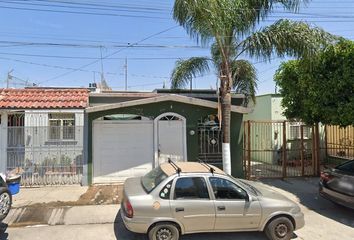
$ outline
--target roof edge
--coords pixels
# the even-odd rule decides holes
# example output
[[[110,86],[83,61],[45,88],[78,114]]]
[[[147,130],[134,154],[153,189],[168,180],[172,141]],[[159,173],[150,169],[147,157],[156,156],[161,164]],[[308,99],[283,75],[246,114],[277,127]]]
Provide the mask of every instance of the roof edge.
[[[218,103],[206,100],[179,95],[177,94],[170,94],[148,98],[142,99],[123,102],[90,107],[86,108],[86,113],[90,113],[103,111],[121,108],[129,107],[138,105],[142,105],[161,102],[168,101],[172,101],[206,107],[217,109],[218,107]],[[231,106],[231,111],[243,114],[250,113],[251,109],[246,107],[240,106],[235,106]]]

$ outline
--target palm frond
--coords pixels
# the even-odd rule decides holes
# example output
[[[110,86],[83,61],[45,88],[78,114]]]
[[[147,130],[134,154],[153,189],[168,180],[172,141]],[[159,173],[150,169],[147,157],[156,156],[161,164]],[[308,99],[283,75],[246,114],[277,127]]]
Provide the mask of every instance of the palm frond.
[[[209,63],[210,59],[206,57],[192,57],[192,58],[185,60],[179,60],[177,61],[174,69],[171,75],[171,88],[175,89],[178,88],[182,88],[186,86],[192,79],[209,71]]]
[[[273,54],[283,58],[285,55],[295,57],[309,57],[314,55],[319,50],[336,41],[337,37],[334,36],[317,27],[313,27],[304,22],[299,22],[288,20],[279,20],[279,21],[254,33],[243,41],[239,46],[240,48],[240,52],[245,52],[251,57],[262,59],[270,60]]]
[[[242,93],[252,98],[253,102],[255,102],[255,98],[257,87],[257,72],[253,64],[250,62],[246,60],[234,60],[231,65],[232,71],[233,80],[232,84],[233,90],[234,88],[236,92]]]
[[[274,6],[282,6],[286,10],[292,12],[298,12],[301,5],[306,5],[310,0],[250,0],[246,1],[248,5],[246,9],[242,9],[241,15],[243,20],[241,24],[245,28],[241,30],[240,28],[238,29],[242,31],[242,33],[247,32],[247,30],[251,30],[262,20],[266,19],[274,10]]]

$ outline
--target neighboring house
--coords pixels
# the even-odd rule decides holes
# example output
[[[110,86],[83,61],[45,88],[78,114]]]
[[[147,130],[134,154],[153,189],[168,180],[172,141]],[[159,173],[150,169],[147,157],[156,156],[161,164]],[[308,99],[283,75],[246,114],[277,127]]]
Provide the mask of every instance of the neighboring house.
[[[85,121],[85,157],[84,176],[88,176],[83,183],[107,183],[123,181],[128,177],[140,176],[156,166],[171,159],[175,161],[195,161],[202,160],[222,167],[221,151],[222,135],[219,127],[218,112],[218,100],[216,92],[212,90],[195,90],[191,91],[181,90],[177,91],[162,89],[151,93],[133,92],[112,92],[91,93],[89,99],[90,107],[86,108]],[[245,96],[240,94],[232,94],[231,144],[232,166],[232,174],[238,176],[243,176],[242,159],[242,131],[243,114],[249,112],[249,108],[243,107]]]
[[[83,134],[84,110],[88,105],[88,89],[52,88],[27,88],[25,89],[0,89],[0,112],[1,116],[0,135],[0,172],[13,172],[22,174],[22,183],[27,185],[44,184],[53,184],[80,183],[82,175],[83,155]]]
[[[284,110],[281,105],[282,97],[280,94],[264,94],[256,97],[256,104],[252,103],[249,105],[253,105],[253,111],[245,116],[245,120],[250,122],[250,132],[252,155],[252,160],[272,164],[281,164],[284,138],[284,128],[285,131],[287,155],[287,159],[290,164],[293,161],[300,161],[301,147],[301,127],[303,132],[304,152],[304,156],[307,160],[311,158],[312,150],[312,133],[311,128],[300,122],[291,121],[287,120],[283,113]],[[246,122],[246,129],[248,126]]]

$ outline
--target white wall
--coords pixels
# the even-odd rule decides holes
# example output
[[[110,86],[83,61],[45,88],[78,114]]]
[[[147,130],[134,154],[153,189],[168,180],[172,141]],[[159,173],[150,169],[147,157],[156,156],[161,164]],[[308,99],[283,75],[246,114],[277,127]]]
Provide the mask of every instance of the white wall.
[[[7,113],[5,112],[0,112],[1,123],[0,126],[0,172],[5,173],[6,171],[7,153],[6,148],[7,150]]]

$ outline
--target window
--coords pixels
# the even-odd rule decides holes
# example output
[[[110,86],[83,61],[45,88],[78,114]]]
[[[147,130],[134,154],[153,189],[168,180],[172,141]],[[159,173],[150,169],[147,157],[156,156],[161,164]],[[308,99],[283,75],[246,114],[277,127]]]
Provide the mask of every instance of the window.
[[[162,171],[160,167],[156,167],[158,168],[155,168],[141,178],[141,182],[143,187],[147,193],[149,193],[157,187],[161,182],[167,178],[167,175]]]
[[[248,195],[247,194],[244,190],[232,182],[222,178],[213,177],[209,178],[209,179],[213,189],[214,194],[216,199],[247,199]]]
[[[61,113],[55,114],[49,114],[49,139],[52,140],[75,140],[75,114],[67,113],[63,114]]]
[[[289,126],[290,139],[301,139],[301,124],[299,123],[294,123]],[[310,139],[311,137],[311,128],[307,126],[303,125],[303,138],[306,139]]]
[[[172,180],[166,184],[160,192],[159,194],[160,198],[166,200],[170,199],[170,194],[173,180]]]
[[[185,178],[179,178],[176,183],[175,190],[175,194],[174,198],[177,200],[186,199],[209,199],[209,196],[207,187],[204,178],[200,177],[187,177]]]
[[[351,161],[347,162],[343,164],[336,167],[336,169],[337,169],[344,172],[352,174],[354,174],[354,161]]]

